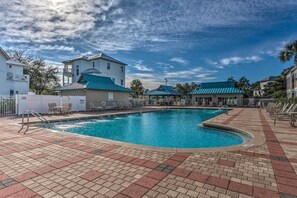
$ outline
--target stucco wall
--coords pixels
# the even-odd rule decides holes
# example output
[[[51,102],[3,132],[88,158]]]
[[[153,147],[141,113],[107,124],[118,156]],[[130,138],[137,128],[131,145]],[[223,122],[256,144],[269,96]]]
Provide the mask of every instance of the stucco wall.
[[[86,96],[86,101],[87,109],[88,111],[91,102],[94,103],[96,103],[104,101],[109,101],[108,98],[108,93],[111,91],[105,91],[87,90],[71,90],[67,91],[62,91],[61,94],[63,96],[68,96],[66,95],[72,96],[76,96],[74,95],[81,96]],[[127,106],[129,103],[129,93],[125,92],[112,92],[113,94],[113,100],[111,101],[123,101]]]

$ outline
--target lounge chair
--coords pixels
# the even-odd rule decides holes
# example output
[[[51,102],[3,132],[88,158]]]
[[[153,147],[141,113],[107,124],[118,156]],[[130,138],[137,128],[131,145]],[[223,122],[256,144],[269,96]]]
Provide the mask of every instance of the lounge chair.
[[[88,103],[90,104],[90,110],[92,111],[103,110],[103,106],[99,104],[96,104],[92,102]]]
[[[267,113],[271,116],[271,115],[275,115],[277,113],[282,112],[280,113],[284,112],[286,112],[284,111],[288,108],[289,104],[290,103],[284,103],[283,105],[279,103],[268,103],[267,107],[266,108]]]
[[[54,108],[58,105],[55,103],[48,103],[48,109],[49,107],[48,112],[48,113],[52,115],[55,113],[56,113],[56,108]]]
[[[112,110],[116,108],[112,105],[112,103],[111,102],[106,102],[105,110]]]
[[[62,112],[61,113],[65,115],[69,114],[72,106],[72,103],[65,103],[67,104],[63,104]]]
[[[286,118],[290,120],[291,127],[292,125],[293,127],[296,121],[297,111],[297,104],[293,104],[295,105],[291,105],[285,112],[282,112],[276,113],[274,120],[274,125],[276,124],[276,120],[286,119],[284,118]]]
[[[126,107],[124,103],[121,102],[123,101],[118,101],[116,102],[118,107],[118,108],[122,110],[125,109],[126,109]]]
[[[124,101],[120,101],[120,102],[122,105],[124,109],[131,109],[133,106],[131,102],[130,101],[127,105]]]
[[[295,123],[297,120],[297,112],[291,112],[289,113],[290,119],[290,125],[293,127],[295,127]]]
[[[269,114],[271,117],[278,116],[278,114],[280,114],[290,112],[294,105],[294,104],[289,105],[288,103],[286,104],[284,104],[282,108],[281,106],[277,108],[278,107],[276,107],[269,112]]]

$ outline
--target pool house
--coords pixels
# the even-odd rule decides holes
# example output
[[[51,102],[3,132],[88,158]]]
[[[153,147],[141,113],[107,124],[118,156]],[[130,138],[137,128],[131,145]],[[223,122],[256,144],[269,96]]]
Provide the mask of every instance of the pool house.
[[[149,104],[154,105],[180,105],[181,101],[181,96],[184,95],[177,91],[171,86],[164,85],[160,85],[159,88],[152,90],[148,91],[146,94],[148,97]]]
[[[78,81],[65,86],[54,90],[60,92],[60,96],[86,96],[86,109],[91,110],[94,105],[99,107],[101,104],[108,105],[114,102],[119,102],[123,105],[128,106],[129,104],[129,95],[132,91],[129,89],[116,84],[111,78],[107,77],[100,76],[95,74],[82,73]]]
[[[200,88],[190,93],[192,104],[192,105],[203,106],[221,106],[225,105],[232,106],[242,106],[243,102],[243,98],[244,92],[236,87],[236,86],[235,82],[223,81],[225,82],[217,82],[201,83],[201,84]]]

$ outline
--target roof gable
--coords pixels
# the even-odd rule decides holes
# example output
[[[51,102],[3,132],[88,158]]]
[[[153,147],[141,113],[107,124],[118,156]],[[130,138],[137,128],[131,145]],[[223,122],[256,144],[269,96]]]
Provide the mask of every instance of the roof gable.
[[[10,59],[12,60],[7,60],[6,63],[10,65],[21,66],[22,66],[22,67],[26,65],[22,63],[15,60]]]
[[[103,53],[99,53],[101,54],[97,54],[92,56],[88,58],[88,60],[101,59],[102,59],[113,62],[118,63],[123,65],[127,65],[126,64],[118,60],[107,55]]]
[[[4,56],[7,60],[11,59],[9,55],[7,54],[5,50],[3,50],[0,46],[0,51]]]
[[[11,57],[5,52],[7,51],[4,51],[0,46],[0,52],[6,59],[6,64],[10,65],[21,66],[25,66],[24,64],[18,61],[11,59]]]
[[[265,78],[259,81],[262,82],[273,81],[277,79],[277,76],[269,76]]]
[[[71,60],[63,61],[63,63],[67,63],[75,60],[80,60],[80,59],[89,61],[92,60],[98,59],[102,59],[113,62],[123,65],[128,65],[118,60],[107,55],[103,53],[99,53],[101,54],[96,54],[92,56],[88,57],[82,55],[72,59]]]

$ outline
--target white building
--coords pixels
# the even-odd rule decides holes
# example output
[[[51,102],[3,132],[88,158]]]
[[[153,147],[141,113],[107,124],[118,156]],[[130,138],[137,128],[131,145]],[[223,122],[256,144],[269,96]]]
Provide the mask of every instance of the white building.
[[[24,67],[25,65],[17,61],[11,59],[9,55],[0,47],[0,95],[12,95],[10,96],[17,94],[27,94],[29,91],[29,75],[24,75],[23,73]]]
[[[77,82],[79,78],[82,73],[96,74],[102,76],[111,78],[115,83],[116,84],[121,86],[125,86],[125,68],[126,64],[113,58],[102,53],[98,54],[90,57],[82,56],[69,60],[62,62],[64,63],[63,76],[63,86],[72,83]]]
[[[293,97],[297,97],[297,66],[295,66],[284,74],[286,74],[286,85],[287,97],[289,98]]]
[[[271,82],[274,82],[277,78],[277,76],[269,76],[259,81],[260,83],[260,90],[254,90],[253,93],[254,96],[259,96],[259,97],[264,95],[264,93],[265,85],[266,85]]]

